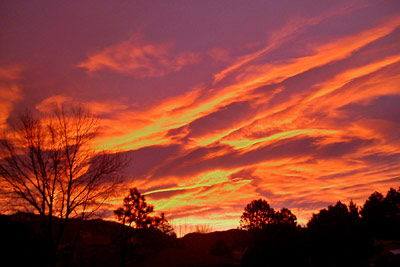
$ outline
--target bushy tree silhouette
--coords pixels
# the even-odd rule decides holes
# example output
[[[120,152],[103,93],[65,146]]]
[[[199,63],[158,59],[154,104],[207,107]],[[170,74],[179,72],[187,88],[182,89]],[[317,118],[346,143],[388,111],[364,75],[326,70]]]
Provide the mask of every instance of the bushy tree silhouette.
[[[270,207],[267,201],[262,199],[257,199],[259,200],[254,200],[246,206],[243,213],[241,217],[240,224],[241,228],[244,229],[261,228],[268,224],[273,223],[275,215],[274,209]]]
[[[246,206],[240,220],[240,227],[243,229],[252,229],[257,228],[261,229],[270,224],[291,224],[296,225],[297,218],[289,209],[283,208],[277,212],[272,208],[270,206],[267,201],[262,199],[257,199],[259,200],[254,200]]]
[[[275,217],[274,223],[277,224],[285,224],[296,225],[297,221],[297,217],[288,209],[286,208],[282,208],[280,211],[276,212]]]
[[[400,239],[400,230],[398,226],[400,225],[400,187],[398,191],[392,188],[387,192],[386,198],[380,192],[374,192],[366,201],[360,212],[362,217],[362,220],[368,228],[369,232],[374,238],[381,239]]]

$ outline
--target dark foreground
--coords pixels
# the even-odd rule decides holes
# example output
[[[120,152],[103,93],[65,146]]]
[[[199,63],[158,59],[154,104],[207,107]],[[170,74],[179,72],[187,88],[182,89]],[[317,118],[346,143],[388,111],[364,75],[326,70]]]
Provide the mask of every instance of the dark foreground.
[[[339,234],[334,228],[329,231],[320,231],[317,236],[306,228],[281,225],[272,225],[262,230],[245,231],[241,230],[233,230],[203,234],[197,233],[191,233],[182,238],[166,235],[156,230],[145,230],[131,229],[117,223],[99,220],[91,220],[85,221],[73,220],[68,227],[59,251],[58,266],[203,266],[361,266],[400,266],[400,255],[396,255],[400,248],[400,240],[378,240],[368,236],[367,232],[341,229]],[[5,248],[2,252],[2,261],[13,263],[9,266],[47,266],[48,253],[46,241],[40,235],[39,222],[37,216],[21,213],[10,216],[0,215],[2,244]]]

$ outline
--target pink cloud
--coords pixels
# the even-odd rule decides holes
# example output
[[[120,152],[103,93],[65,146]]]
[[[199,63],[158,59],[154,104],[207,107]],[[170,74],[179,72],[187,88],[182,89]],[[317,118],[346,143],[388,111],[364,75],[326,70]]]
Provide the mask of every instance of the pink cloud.
[[[105,100],[103,101],[80,101],[78,102],[87,108],[93,113],[97,115],[104,115],[116,112],[120,112],[126,110],[128,106],[118,101],[114,100]],[[47,112],[52,110],[55,106],[59,106],[65,104],[73,104],[77,102],[75,98],[70,96],[62,95],[53,95],[43,100],[38,104],[36,105],[36,109],[42,112]]]
[[[188,52],[183,52],[175,54],[171,53],[173,45],[167,42],[156,44],[146,41],[136,35],[128,40],[118,44],[111,46],[89,56],[87,60],[77,65],[79,67],[88,69],[91,73],[103,69],[110,69],[116,72],[132,75],[139,78],[154,77],[160,77],[172,72],[180,71],[183,67],[198,63],[200,59],[200,55],[198,53]]]

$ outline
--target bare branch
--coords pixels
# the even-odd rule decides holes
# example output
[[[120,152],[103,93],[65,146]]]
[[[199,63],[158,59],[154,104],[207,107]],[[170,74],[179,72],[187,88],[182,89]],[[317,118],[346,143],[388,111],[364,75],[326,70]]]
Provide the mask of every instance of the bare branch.
[[[31,111],[20,116],[14,125],[5,132],[0,140],[0,181],[3,186],[0,201],[10,206],[11,202],[4,199],[16,198],[25,202],[25,207],[32,208],[41,215],[46,226],[51,227],[52,216],[57,216],[62,219],[61,226],[55,240],[56,247],[61,237],[63,230],[71,216],[78,215],[84,218],[99,209],[113,191],[116,185],[121,179],[121,170],[127,165],[127,160],[117,154],[113,154],[106,151],[99,152],[92,147],[92,142],[98,133],[97,119],[87,110],[79,106],[55,107],[51,114],[43,114],[36,119]],[[51,239],[53,229],[46,229]]]

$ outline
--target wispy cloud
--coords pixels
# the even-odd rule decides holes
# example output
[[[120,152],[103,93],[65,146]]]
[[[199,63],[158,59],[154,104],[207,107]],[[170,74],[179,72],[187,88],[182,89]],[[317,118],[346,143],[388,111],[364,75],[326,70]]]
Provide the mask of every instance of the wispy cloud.
[[[22,93],[18,84],[18,80],[22,77],[20,77],[22,69],[17,66],[9,66],[7,67],[0,67],[0,129],[3,129],[9,116],[12,111],[14,103],[22,98]]]
[[[99,50],[77,65],[93,73],[97,72],[103,75],[87,75],[88,79],[100,78],[130,80],[128,87],[154,79],[136,79],[165,76],[195,64],[204,70],[205,83],[193,82],[190,86],[173,92],[166,98],[156,98],[148,103],[130,101],[135,96],[119,96],[80,101],[99,115],[103,134],[95,141],[103,148],[120,148],[133,157],[125,187],[138,187],[156,208],[174,216],[177,223],[211,223],[220,227],[235,227],[245,204],[256,198],[265,197],[274,208],[289,207],[303,223],[317,210],[338,200],[347,201],[351,198],[361,204],[372,190],[386,191],[388,187],[398,185],[400,149],[399,119],[400,83],[400,16],[382,16],[370,23],[357,21],[357,26],[344,30],[335,23],[345,16],[348,21],[356,20],[350,13],[366,6],[354,1],[350,5],[313,17],[293,16],[280,27],[276,25],[254,45],[240,45],[240,53],[232,46],[213,43],[214,48],[203,44],[201,51],[179,50],[173,43],[148,41],[138,36]],[[18,71],[0,70],[2,99],[2,122],[6,119],[14,102],[22,95],[18,86]],[[54,105],[78,100],[79,96],[67,92],[46,97],[36,108],[44,112]],[[111,204],[121,204],[120,199]]]
[[[255,61],[261,57],[264,57],[279,47],[294,40],[308,28],[317,24],[329,18],[346,14],[367,6],[366,4],[361,4],[354,2],[349,2],[348,4],[332,10],[325,12],[318,16],[308,18],[304,17],[293,17],[288,21],[279,29],[269,34],[267,41],[267,45],[253,52],[240,57],[231,65],[214,75],[214,84],[225,78],[229,74]]]
[[[78,67],[85,68],[91,72],[98,71],[102,69],[109,69],[116,72],[132,75],[139,78],[154,77],[159,77],[171,72],[176,72],[189,65],[196,64],[200,59],[200,55],[189,51],[176,54],[172,54],[173,44],[167,42],[161,43],[151,43],[138,36],[134,36],[128,40],[118,44],[113,45],[89,56],[87,60],[77,65]]]
[[[176,221],[198,221],[205,216],[214,216],[216,223],[233,223],[235,218],[239,218],[245,202],[263,196],[276,208],[285,206],[293,209],[303,223],[317,210],[338,200],[348,201],[352,199],[361,204],[372,189],[384,191],[398,183],[399,164],[394,163],[400,149],[400,137],[397,133],[399,122],[393,113],[398,113],[398,109],[394,108],[400,95],[399,60],[400,51],[394,50],[383,58],[375,57],[376,49],[373,43],[383,38],[398,38],[394,31],[400,26],[399,16],[384,21],[379,25],[323,43],[304,51],[305,55],[269,64],[260,64],[264,51],[253,54],[246,60],[236,63],[219,77],[235,76],[230,82],[217,86],[218,78],[210,90],[198,89],[184,96],[172,98],[138,114],[145,116],[152,114],[151,119],[136,134],[147,133],[143,135],[125,135],[123,141],[131,137],[132,142],[147,140],[137,152],[148,149],[152,155],[164,155],[162,160],[142,171],[139,180],[135,180],[133,184],[142,186],[151,202],[169,214],[176,214]],[[161,152],[172,144],[179,146],[166,156]],[[370,59],[364,62],[358,60],[369,53]],[[191,207],[197,212],[180,213]],[[158,139],[162,145],[156,146],[150,144]]]

